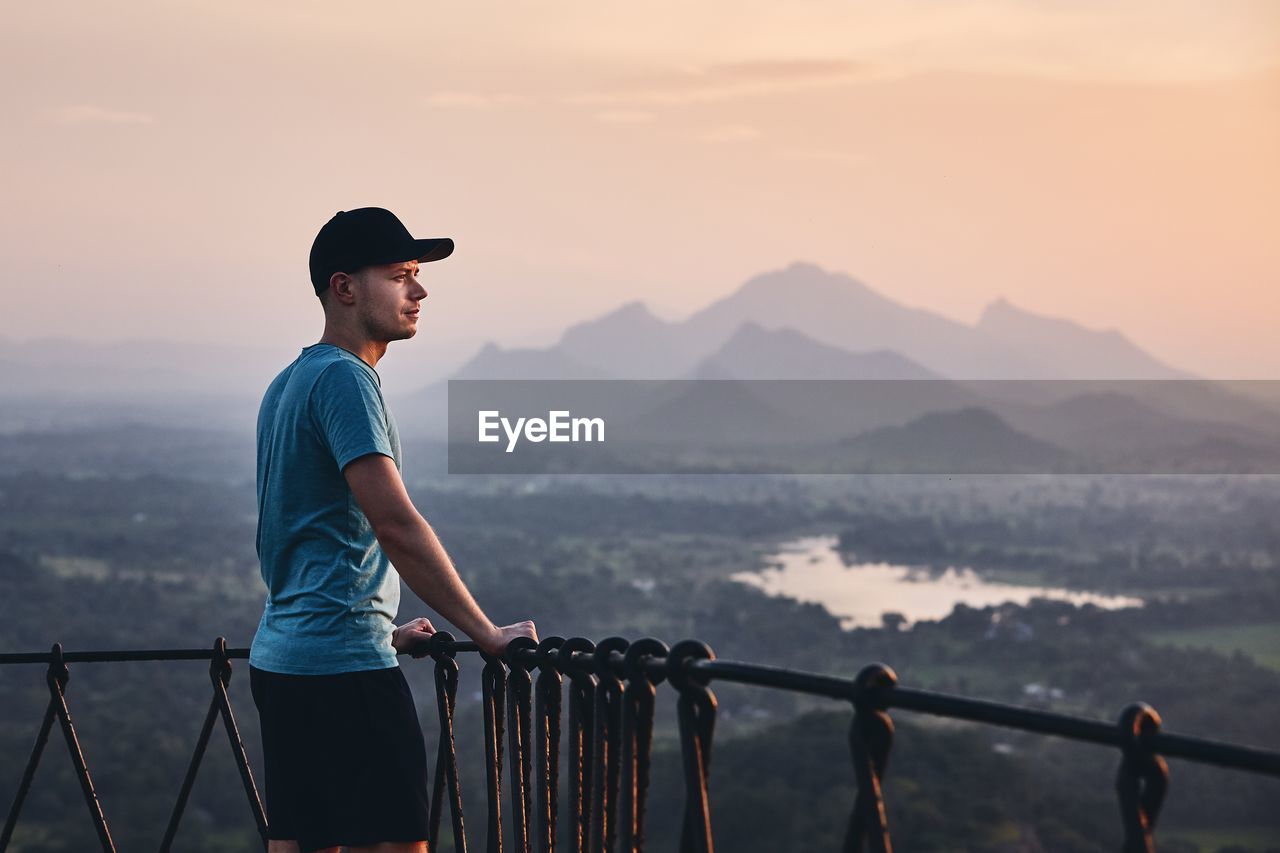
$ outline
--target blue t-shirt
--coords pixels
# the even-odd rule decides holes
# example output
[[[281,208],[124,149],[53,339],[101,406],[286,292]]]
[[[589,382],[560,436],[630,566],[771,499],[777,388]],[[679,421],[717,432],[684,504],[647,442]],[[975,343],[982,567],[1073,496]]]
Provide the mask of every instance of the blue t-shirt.
[[[384,454],[401,466],[399,434],[382,396],[378,374],[355,354],[327,343],[305,347],[298,358],[272,381],[262,401],[257,424],[258,555],[268,598],[251,650],[250,663],[257,668],[278,673],[308,675],[379,669],[397,665],[391,637],[400,596],[399,581],[341,472],[349,462],[372,453]]]

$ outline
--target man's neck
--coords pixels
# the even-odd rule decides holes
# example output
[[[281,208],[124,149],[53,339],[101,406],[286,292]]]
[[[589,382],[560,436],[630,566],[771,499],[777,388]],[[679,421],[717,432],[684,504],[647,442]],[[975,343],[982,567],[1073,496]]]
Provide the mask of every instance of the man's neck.
[[[376,368],[377,364],[385,354],[388,342],[368,339],[346,333],[341,330],[331,328],[327,326],[319,342],[332,345],[347,350],[363,360],[372,368]]]

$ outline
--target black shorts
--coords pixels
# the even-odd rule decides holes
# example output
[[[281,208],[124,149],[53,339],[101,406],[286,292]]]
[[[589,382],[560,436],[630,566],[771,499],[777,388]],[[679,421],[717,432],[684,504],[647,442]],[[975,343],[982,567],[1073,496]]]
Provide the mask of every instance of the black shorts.
[[[319,676],[286,675],[250,668],[251,691],[259,713],[264,751],[266,807],[270,839],[298,841],[303,852],[341,845],[370,845],[382,842],[410,842],[426,840],[428,825],[428,775],[424,742],[410,689],[399,667]]]

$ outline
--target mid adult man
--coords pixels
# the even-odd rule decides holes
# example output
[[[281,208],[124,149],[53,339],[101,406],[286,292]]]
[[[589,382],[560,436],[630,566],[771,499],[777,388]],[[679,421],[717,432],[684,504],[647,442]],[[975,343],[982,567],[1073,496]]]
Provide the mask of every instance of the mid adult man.
[[[472,598],[430,525],[413,506],[400,476],[401,456],[397,427],[386,406],[375,368],[391,341],[414,337],[425,290],[419,281],[420,265],[447,257],[454,248],[450,239],[415,239],[392,213],[378,207],[339,212],[318,232],[310,256],[311,281],[325,311],[324,335],[275,378],[263,398],[257,426],[258,555],[268,592],[264,612],[250,652],[251,684],[262,726],[270,852],[334,850],[425,853],[428,815],[426,757],[413,700],[395,657],[421,645],[435,630],[425,617],[395,628],[401,578],[418,596],[487,651],[499,654],[515,636],[537,637],[532,621],[497,628]]]

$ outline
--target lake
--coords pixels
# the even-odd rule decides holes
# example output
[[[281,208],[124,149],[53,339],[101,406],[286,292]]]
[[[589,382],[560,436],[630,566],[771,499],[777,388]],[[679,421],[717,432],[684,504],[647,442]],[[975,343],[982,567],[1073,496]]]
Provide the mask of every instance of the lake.
[[[1058,588],[1010,584],[985,580],[969,568],[950,568],[940,572],[925,568],[881,563],[845,564],[836,550],[837,536],[817,536],[798,539],[784,544],[781,551],[766,558],[771,567],[758,572],[739,572],[732,579],[757,587],[768,594],[822,604],[847,627],[880,627],[882,612],[893,611],[903,614],[909,623],[942,619],[959,603],[977,608],[1009,602],[1025,604],[1036,598],[1048,598],[1080,604],[1089,603],[1108,609],[1142,606],[1141,599]]]

